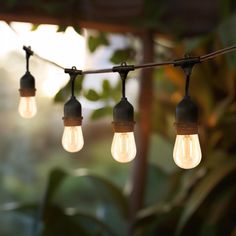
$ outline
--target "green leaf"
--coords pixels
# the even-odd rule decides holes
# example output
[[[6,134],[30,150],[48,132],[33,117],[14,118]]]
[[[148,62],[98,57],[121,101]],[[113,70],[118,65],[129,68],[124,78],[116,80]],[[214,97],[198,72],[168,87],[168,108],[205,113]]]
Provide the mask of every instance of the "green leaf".
[[[71,80],[69,80],[67,84],[62,88],[58,91],[54,98],[54,102],[65,102],[71,94]],[[79,75],[76,77],[75,84],[75,95],[77,96],[78,94],[82,89],[84,78],[84,76]]]
[[[120,100],[121,96],[121,92],[122,86],[121,80],[118,80],[116,85],[114,86],[116,87],[113,87],[111,92],[110,93],[110,97],[114,99],[115,102],[116,100],[116,102]]]
[[[214,188],[228,175],[233,171],[236,169],[236,160],[231,160],[222,164],[217,168],[213,170],[200,181],[198,185],[197,185],[187,201],[186,200],[185,207],[179,221],[176,232],[176,235],[180,235],[185,225],[190,218],[193,214],[199,207]]]
[[[83,87],[84,76],[79,75],[76,77],[75,84],[75,95],[78,96],[81,91]]]
[[[147,182],[146,186],[146,190],[145,205],[150,205],[156,203],[154,202],[159,202],[164,200],[167,196],[170,191],[170,187],[168,175],[160,168],[159,167],[152,164],[149,164],[148,169]],[[157,189],[152,187],[157,185],[158,189],[162,189],[162,191],[157,191],[155,190]]]
[[[102,89],[101,98],[104,99],[111,99],[111,95],[110,97],[112,90],[112,89],[109,81],[107,80],[103,80]]]
[[[134,59],[135,52],[133,48],[127,47],[129,48],[122,49],[118,49],[115,51],[114,52],[110,59],[111,62],[115,64],[119,64],[123,62],[132,61],[133,57]]]
[[[107,38],[105,33],[101,32],[96,36],[89,36],[88,41],[88,45],[90,52],[95,52],[98,47],[103,45],[108,46],[109,44],[109,42]]]
[[[112,114],[112,109],[113,111],[112,107],[107,106],[105,107],[104,107],[97,109],[94,111],[93,112],[91,116],[91,119],[94,120],[107,116]]]
[[[75,221],[72,217],[65,214],[63,209],[58,206],[54,205],[49,205],[44,213],[43,218],[43,225],[42,236],[55,236],[53,235],[62,236],[66,236],[64,235],[73,236],[81,235],[86,236],[92,236],[80,223]]]
[[[68,26],[66,25],[59,25],[57,31],[58,32],[65,32]]]
[[[33,24],[31,28],[31,31],[33,31],[37,30],[40,25],[38,24]]]
[[[124,195],[121,189],[115,185],[115,184],[108,180],[100,176],[88,172],[80,171],[82,172],[77,172],[77,176],[84,177],[90,180],[96,190],[96,194],[102,198],[103,199],[105,204],[109,202],[111,202],[119,209],[123,216],[127,217],[128,215],[128,204],[127,199]]]
[[[87,93],[84,94],[84,95],[88,100],[93,101],[98,101],[100,98],[99,94],[94,90],[93,89],[89,89]]]
[[[143,229],[146,229],[145,234],[140,234],[143,235],[174,235],[177,220],[179,217],[181,212],[181,208],[177,207],[173,207],[172,208],[170,204],[161,203],[157,203],[159,204],[149,206],[148,208],[145,208],[139,211],[136,217],[133,228],[135,233],[133,234],[135,235],[139,235],[139,230],[143,231]]]
[[[75,25],[77,26],[73,26],[73,29],[80,35],[82,35],[83,34],[82,29],[79,25]]]
[[[71,92],[70,85],[70,81],[68,81],[68,83],[62,88],[57,92],[54,98],[54,102],[63,102],[70,96]]]
[[[92,215],[85,213],[79,212],[77,212],[71,216],[75,221],[78,220],[79,220],[80,224],[84,226],[85,228],[89,230],[93,230],[93,235],[95,235],[95,228],[100,229],[100,232],[104,233],[102,234],[106,233],[111,236],[117,236],[110,228],[109,226],[102,221],[96,217]],[[97,229],[96,231],[98,231]],[[94,227],[91,227],[92,226]]]
[[[107,80],[103,80],[103,85],[102,83],[103,91],[108,93],[109,91],[110,93],[111,85],[110,87],[110,82]]]
[[[53,169],[50,173],[48,182],[47,186],[43,203],[43,205],[47,205],[50,201],[51,202],[54,195],[56,191],[57,191],[65,177],[68,176],[65,171],[64,171],[60,169]]]

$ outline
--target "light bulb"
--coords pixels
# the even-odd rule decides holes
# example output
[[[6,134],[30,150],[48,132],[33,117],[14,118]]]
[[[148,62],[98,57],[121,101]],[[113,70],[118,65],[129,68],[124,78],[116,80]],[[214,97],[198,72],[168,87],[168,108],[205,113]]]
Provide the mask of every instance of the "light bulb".
[[[111,148],[111,152],[114,159],[119,162],[123,163],[132,161],[135,157],[136,153],[136,146],[133,132],[125,132],[121,133],[115,132],[114,135],[112,144]]]
[[[193,134],[191,135],[177,135],[176,139],[173,153],[174,161],[176,165],[184,169],[190,169],[195,167],[200,163],[202,155],[199,141],[198,134]]]
[[[37,112],[37,108],[36,103],[35,96],[31,96],[33,97],[20,97],[19,105],[18,110],[20,115],[24,118],[31,118],[35,116]]]
[[[62,138],[62,144],[64,149],[69,152],[77,152],[81,150],[84,144],[84,142],[82,130],[81,126],[65,126]]]

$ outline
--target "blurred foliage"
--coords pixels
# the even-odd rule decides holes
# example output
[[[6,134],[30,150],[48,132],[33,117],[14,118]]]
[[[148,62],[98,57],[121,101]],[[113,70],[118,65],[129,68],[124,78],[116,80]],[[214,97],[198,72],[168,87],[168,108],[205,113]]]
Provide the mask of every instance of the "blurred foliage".
[[[200,137],[203,155],[203,162],[198,168],[188,171],[181,171],[165,160],[168,156],[172,146],[167,144],[173,142],[174,134],[173,127],[175,107],[183,95],[184,87],[183,72],[175,68],[167,67],[156,71],[154,83],[155,95],[153,109],[153,136],[159,135],[159,138],[153,140],[151,147],[155,147],[154,152],[150,153],[152,162],[157,164],[150,165],[148,173],[148,183],[146,191],[145,203],[146,207],[139,212],[133,230],[133,235],[196,235],[204,236],[233,235],[236,227],[236,218],[234,204],[236,193],[235,187],[236,171],[235,147],[236,137],[232,127],[236,126],[235,81],[236,56],[232,53],[212,60],[194,68],[190,89],[191,95],[198,105],[201,111],[200,122],[201,126]],[[172,49],[176,57],[181,57],[186,52],[196,55],[202,55],[219,48],[231,45],[236,41],[234,28],[236,16],[232,15],[226,19],[215,31],[203,36],[187,39],[182,43],[178,43],[178,47]],[[120,49],[114,52],[112,61],[116,64],[130,57],[128,51]],[[90,90],[84,94],[86,98],[92,101],[101,101],[104,97],[95,90]],[[162,145],[160,147],[159,162],[154,158],[159,141],[165,143],[167,149],[161,153]],[[105,107],[96,111],[98,115],[92,118],[100,118],[107,108]],[[117,231],[117,235],[128,235],[128,231],[124,234]],[[107,91],[112,90],[107,83]],[[121,223],[119,228],[124,227]],[[105,220],[101,219],[105,225]]]
[[[90,52],[94,52],[97,48],[103,45],[105,46],[109,46],[109,42],[107,36],[106,38],[106,34],[103,32],[97,32],[97,35],[96,36],[90,35],[88,39],[88,45]]]
[[[132,58],[136,57],[135,56],[135,50],[133,48],[129,47],[128,47],[124,49],[118,49],[115,51],[110,59],[111,62],[115,64],[120,64],[120,63],[125,61],[128,62],[132,62]]]
[[[57,102],[63,102],[69,98],[71,94],[71,79],[69,79],[68,83],[62,88],[58,91],[54,98],[54,101]],[[75,83],[75,85],[74,85],[76,89],[75,92],[75,96],[78,96],[80,93],[82,89],[82,85],[83,83],[84,77],[80,75],[79,74],[76,78]]]

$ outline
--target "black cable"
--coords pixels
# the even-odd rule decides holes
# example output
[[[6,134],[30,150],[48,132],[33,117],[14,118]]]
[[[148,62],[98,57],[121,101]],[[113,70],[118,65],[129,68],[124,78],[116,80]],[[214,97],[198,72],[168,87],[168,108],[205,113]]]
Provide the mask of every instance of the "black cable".
[[[74,93],[75,87],[75,80],[78,74],[81,74],[81,71],[76,69],[76,67],[74,66],[70,69],[65,69],[65,73],[69,73],[70,77],[71,89],[71,97],[75,97]]]
[[[167,66],[170,65],[181,66],[182,63],[187,63],[191,60],[194,59],[198,59],[196,63],[198,63],[206,61],[216,57],[222,55],[235,51],[236,51],[236,45],[232,45],[232,46],[221,49],[199,57],[193,58],[182,58],[175,60],[159,62],[154,62],[136,65],[127,65],[130,66],[134,69],[131,70],[140,69],[142,69],[149,68]],[[110,68],[91,70],[86,70],[82,71],[80,70],[82,75],[90,74],[94,74],[107,73],[118,72],[113,70],[115,67],[112,68]],[[64,70],[68,70],[67,69],[56,63],[52,61],[42,57],[37,54],[34,54],[36,57],[51,64],[60,68]]]
[[[190,75],[189,73],[187,76],[186,74],[186,78],[185,89],[185,96],[188,97],[189,95],[188,90],[189,92]]]
[[[126,82],[124,78],[122,78],[122,98],[125,98],[126,97],[126,93],[125,95],[126,87],[125,89],[126,83],[124,82]]]
[[[30,56],[27,52],[26,54],[26,71],[29,72],[29,58]]]
[[[74,94],[75,80],[76,76],[74,75],[72,75],[70,79],[71,81],[71,97],[75,97]]]
[[[220,55],[226,54],[227,53],[232,52],[236,50],[236,45],[232,45],[232,46],[221,49],[205,55],[201,56],[200,55],[200,60],[201,62],[211,59]]]

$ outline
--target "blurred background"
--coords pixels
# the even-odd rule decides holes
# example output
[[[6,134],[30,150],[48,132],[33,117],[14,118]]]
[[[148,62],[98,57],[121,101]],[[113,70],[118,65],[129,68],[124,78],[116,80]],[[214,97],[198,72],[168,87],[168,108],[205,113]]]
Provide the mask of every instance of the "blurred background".
[[[135,108],[137,156],[133,162],[126,164],[117,163],[112,157],[110,149],[113,135],[111,124],[113,107],[121,98],[121,84],[118,75],[114,73],[87,75],[76,80],[76,95],[82,106],[83,118],[83,130],[85,145],[80,152],[73,154],[67,152],[62,148],[61,141],[63,130],[63,106],[70,95],[69,77],[57,64],[65,68],[76,67],[83,70],[89,69],[110,68],[125,61],[130,64],[136,64],[182,58],[186,53],[197,57],[236,43],[236,3],[232,0],[207,0],[203,2],[170,0],[166,1],[143,0],[121,1],[49,1],[36,0],[32,1],[5,0],[0,3],[0,95],[1,99],[0,154],[0,236],[72,236],[76,235],[87,236],[99,235],[103,236],[182,235],[207,236],[236,235],[236,208],[235,204],[236,190],[236,137],[235,130],[236,120],[235,83],[236,53],[231,53],[203,63],[194,67],[190,85],[190,95],[199,108],[199,135],[203,158],[201,163],[197,168],[190,170],[182,170],[175,165],[173,159],[173,148],[176,135],[173,124],[175,120],[175,108],[184,95],[185,82],[183,72],[179,69],[171,66],[146,70],[137,70],[129,73],[127,84],[127,97]],[[23,45],[31,46],[36,55],[30,58],[30,71],[36,80],[38,113],[33,119],[23,119],[18,114],[19,92],[19,81],[25,72],[25,53],[22,49]]]

